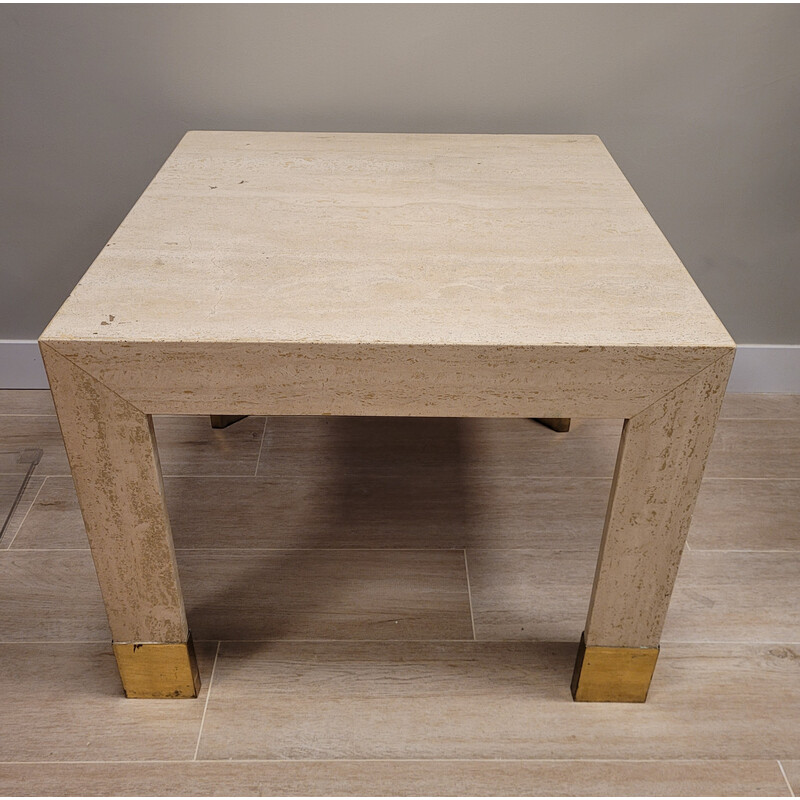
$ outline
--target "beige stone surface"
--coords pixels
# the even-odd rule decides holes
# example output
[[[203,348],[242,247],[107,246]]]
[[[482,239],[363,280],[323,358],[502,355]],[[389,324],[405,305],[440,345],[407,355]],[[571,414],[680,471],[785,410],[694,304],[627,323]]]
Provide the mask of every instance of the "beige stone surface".
[[[670,598],[713,436],[733,358],[731,352],[625,423],[618,457],[585,632],[586,646],[650,647],[658,645]]]
[[[287,430],[279,476],[175,477],[164,482],[177,548],[177,557],[192,627],[203,619],[209,634],[231,630],[256,639],[270,632],[287,639],[224,645],[212,682],[215,642],[197,642],[204,692],[198,702],[125,701],[114,664],[99,593],[71,479],[48,476],[9,553],[0,555],[0,640],[0,702],[6,723],[0,726],[0,794],[118,794],[120,784],[136,794],[400,794],[789,795],[777,758],[800,794],[798,723],[797,549],[790,526],[797,480],[766,478],[705,479],[700,498],[709,486],[732,485],[700,522],[716,549],[744,552],[684,553],[676,582],[650,698],[644,706],[575,705],[568,698],[571,662],[585,618],[610,479],[576,478],[595,447],[594,425],[604,440],[606,423],[581,420],[574,431],[580,443],[560,454],[539,424],[520,420],[410,420],[370,442],[371,424],[326,427],[310,417],[292,459]],[[175,449],[190,475],[227,456],[223,437],[213,449],[191,422],[185,429],[173,418],[160,450]],[[214,761],[216,754],[263,753],[280,742],[307,743],[313,735],[335,760]],[[468,586],[479,641],[432,641],[454,632],[458,582]],[[427,641],[368,642],[371,627],[386,626],[402,612]],[[762,398],[739,398],[729,436],[749,436],[749,419],[766,414]],[[394,742],[397,761],[356,760],[369,735],[380,748]],[[423,740],[433,749],[470,751],[472,759],[408,758]],[[471,547],[457,577],[442,547]],[[549,457],[565,477],[524,479],[533,466],[544,468]],[[760,486],[723,514],[726,495]],[[339,642],[298,643],[296,635],[337,635]],[[417,470],[415,457],[432,449],[442,453]],[[205,698],[218,724],[200,727]],[[34,411],[5,401],[0,393],[0,413]],[[731,473],[750,468],[732,449]],[[522,759],[496,759],[497,749],[526,753]],[[319,679],[331,661],[342,680]],[[781,401],[771,412],[789,418],[792,404]],[[193,757],[210,732],[215,749]],[[420,445],[396,452],[417,431]],[[355,702],[362,715],[355,722],[345,711]],[[8,641],[32,636],[43,637],[36,645]],[[445,647],[436,666],[429,648]],[[254,726],[240,724],[253,706]],[[272,457],[266,442],[259,461]],[[783,552],[764,552],[783,541]],[[298,550],[270,553],[261,547]]]
[[[459,136],[192,132],[188,133],[41,337],[146,413],[380,414],[458,416],[624,416],[640,410],[725,352],[733,343],[596,136]]]
[[[800,748],[800,732],[796,712],[800,697],[797,675],[797,645],[672,644],[662,650],[646,704],[572,703],[569,687],[577,643],[470,642],[466,643],[247,642],[221,644],[198,754],[198,759],[439,758],[675,759],[685,757],[719,759],[792,757]]]
[[[2,762],[107,761],[185,761],[193,758],[201,726],[208,688],[204,685],[196,702],[132,701],[125,698],[110,643],[4,643],[0,644],[0,695],[3,707],[1,777],[9,767]],[[196,650],[201,674],[210,675],[217,644],[198,643]],[[38,768],[28,764],[29,777],[38,773]]]
[[[34,771],[30,765],[0,764],[0,792],[6,795],[76,795],[105,796],[118,794],[122,785],[129,794],[181,796],[455,796],[790,796],[777,760],[674,760],[652,761],[524,760],[476,761],[418,759],[399,761],[277,761],[152,763],[37,764]]]
[[[115,641],[183,641],[186,627],[152,421],[154,414],[233,414],[452,417],[626,418],[586,630],[586,645],[646,647],[657,643],[732,361],[734,344],[597,136],[460,136],[214,132],[187,134],[40,338]],[[603,477],[602,457],[584,476]],[[258,464],[255,435],[248,442]]]
[[[523,136],[219,132],[191,131],[184,138],[45,332],[44,339],[110,342],[227,342],[526,346],[731,347],[730,339],[597,136]]]
[[[42,352],[70,462],[73,477],[87,532],[114,642],[181,642],[187,640],[187,629],[169,522],[164,502],[162,479],[151,418],[136,409],[45,344]]]

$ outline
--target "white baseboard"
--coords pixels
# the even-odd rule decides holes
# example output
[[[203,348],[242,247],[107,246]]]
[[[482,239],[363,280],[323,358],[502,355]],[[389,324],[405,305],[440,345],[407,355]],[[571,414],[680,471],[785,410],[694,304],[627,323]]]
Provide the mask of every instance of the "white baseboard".
[[[800,345],[766,345],[753,344],[738,346],[733,368],[728,387],[728,392],[737,393],[800,393]]]
[[[728,392],[800,393],[800,345],[739,345],[728,387]],[[37,343],[30,340],[0,340],[0,389],[47,389],[48,385]]]
[[[30,340],[0,340],[0,389],[45,389],[49,387],[37,342]]]

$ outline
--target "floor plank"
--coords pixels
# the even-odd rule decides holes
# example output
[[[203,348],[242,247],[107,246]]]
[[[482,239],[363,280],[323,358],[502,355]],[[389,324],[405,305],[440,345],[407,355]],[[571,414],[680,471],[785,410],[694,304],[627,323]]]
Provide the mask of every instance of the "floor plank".
[[[690,529],[689,544],[692,549],[727,550],[783,550],[796,553],[800,547],[800,480],[786,480],[708,479],[703,482]]]
[[[31,475],[14,510],[14,503],[24,481],[24,475],[18,474],[16,475],[0,475],[0,527],[8,520],[0,542],[0,550],[7,549],[12,543],[21,526],[31,509],[46,479],[36,475]],[[10,520],[7,516],[11,513]]]
[[[135,760],[149,759],[186,760],[193,757],[203,715],[206,688],[202,689],[198,700],[162,701],[128,700],[124,697],[110,644],[6,644],[0,644],[0,693],[3,721],[2,759],[8,761]],[[207,685],[217,644],[198,643],[197,654],[201,672]],[[29,777],[37,774],[37,768],[28,767]],[[0,767],[1,776],[7,767]]]
[[[196,639],[338,638],[361,639],[461,639],[473,637],[463,551],[286,550],[261,552],[178,551],[178,563],[190,627]],[[9,551],[0,552],[0,641],[110,641],[103,604],[89,551]]]
[[[145,764],[0,764],[0,794],[11,795],[107,796],[120,794],[178,796],[647,796],[789,796],[788,789],[776,761],[531,761],[313,761],[149,763]]]
[[[800,796],[800,760],[784,760],[781,763],[785,772],[786,778],[795,796]]]
[[[720,417],[726,419],[735,418],[780,419],[800,419],[800,394],[761,394],[727,393],[724,399]]]
[[[576,644],[498,643],[269,643],[222,643],[198,754],[201,759],[310,759],[502,758],[671,759],[691,754],[696,758],[790,758],[800,756],[798,650],[787,646],[669,645],[663,649],[646,704],[574,704],[568,688],[576,651]]]
[[[205,475],[210,474],[252,476],[255,472],[264,428],[264,417],[249,417],[225,429],[212,429],[209,416],[154,416],[154,423],[163,475]]]
[[[41,641],[110,641],[110,634],[96,575],[89,551],[60,551],[18,552],[12,549],[0,552],[0,642]]]
[[[178,561],[190,627],[197,639],[472,639],[472,627],[462,551],[286,550],[265,552],[238,552],[178,551]]]
[[[55,411],[50,390],[12,390],[0,390],[0,415],[11,414],[38,415],[36,414],[55,415]]]
[[[53,474],[70,475],[66,453],[56,417],[45,415],[28,416],[18,415],[0,415],[0,451],[17,451],[36,448],[42,449],[43,453],[41,460],[36,469],[36,474],[41,476]],[[2,472],[15,474],[26,473],[29,463],[15,463],[15,460],[4,459]]]
[[[662,636],[662,642],[800,642],[800,553],[751,553],[691,551],[684,553]],[[513,551],[469,550],[467,554],[476,637],[483,640],[549,641],[578,639],[583,628],[589,604],[596,551]]]
[[[456,482],[470,476],[514,478],[557,477],[612,477],[621,430],[621,420],[576,420],[569,434],[558,434],[528,419],[443,419],[352,417],[268,417],[258,474],[265,477],[284,475],[360,476],[364,475],[403,476],[419,479]]]
[[[165,490],[176,547],[202,548],[416,548],[515,547],[536,548],[581,547],[598,548],[611,479],[561,478],[526,479],[474,478],[460,482],[437,482],[404,476],[339,476],[328,478],[298,475],[269,478],[213,477],[166,477]],[[89,547],[71,478],[49,478],[13,544],[15,548]]]
[[[712,478],[736,478],[775,479],[800,478],[800,420],[788,420],[730,419],[719,421],[707,464],[705,475]]]
[[[466,552],[476,636],[479,640],[566,641],[578,641],[586,620],[597,556],[597,547],[590,550],[521,550],[507,551],[471,549]]]

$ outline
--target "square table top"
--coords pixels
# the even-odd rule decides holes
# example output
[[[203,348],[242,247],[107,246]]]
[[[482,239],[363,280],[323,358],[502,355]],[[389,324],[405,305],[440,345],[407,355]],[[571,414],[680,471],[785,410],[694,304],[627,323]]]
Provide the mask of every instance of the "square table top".
[[[186,134],[44,332],[42,341],[117,343],[181,342],[332,343],[538,347],[551,346],[658,348],[732,347],[732,340],[598,137],[591,135],[455,135],[193,131]]]

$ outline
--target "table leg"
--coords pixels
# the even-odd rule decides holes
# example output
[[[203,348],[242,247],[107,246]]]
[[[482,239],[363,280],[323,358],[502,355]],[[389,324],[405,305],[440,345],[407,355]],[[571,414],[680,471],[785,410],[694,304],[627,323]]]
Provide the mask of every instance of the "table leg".
[[[660,636],[733,359],[731,351],[624,424],[584,636],[581,642],[571,687],[576,701],[644,702],[657,658]]]
[[[113,648],[127,697],[195,697],[199,688],[199,676],[186,621],[151,417],[140,411],[47,345],[41,347],[112,634]]]
[[[210,415],[211,427],[217,429],[223,429],[247,417],[247,415]]]
[[[571,418],[534,418],[534,420],[556,432],[568,432],[570,429]]]

